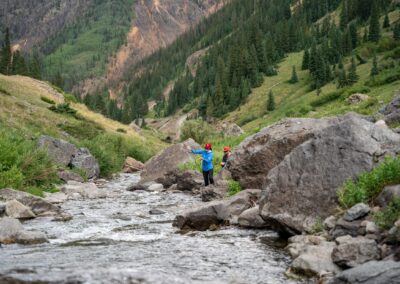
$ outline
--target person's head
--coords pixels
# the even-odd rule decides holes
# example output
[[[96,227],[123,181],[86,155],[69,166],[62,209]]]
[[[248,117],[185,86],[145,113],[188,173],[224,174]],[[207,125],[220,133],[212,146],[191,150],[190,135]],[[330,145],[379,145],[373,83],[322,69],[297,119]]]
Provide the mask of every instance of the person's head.
[[[204,148],[206,149],[204,150],[210,150],[211,152],[212,148],[212,145],[208,143],[207,143]]]
[[[229,153],[231,150],[231,148],[227,146],[225,146],[223,150],[225,154],[226,153]]]

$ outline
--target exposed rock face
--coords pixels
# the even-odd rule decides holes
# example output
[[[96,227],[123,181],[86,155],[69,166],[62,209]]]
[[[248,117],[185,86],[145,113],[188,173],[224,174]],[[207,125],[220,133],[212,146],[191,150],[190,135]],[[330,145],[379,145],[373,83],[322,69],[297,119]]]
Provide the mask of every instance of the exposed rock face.
[[[11,189],[0,189],[0,200],[5,201],[10,201],[15,199],[32,210],[34,214],[39,215],[50,212],[58,213],[60,209],[56,206],[48,202],[42,198],[24,192]]]
[[[400,262],[388,261],[371,261],[364,264],[340,273],[335,278],[328,282],[330,284],[376,284],[380,283],[391,284],[400,283]]]
[[[131,157],[127,157],[124,163],[123,170],[124,173],[134,173],[140,171],[144,168],[144,164]]]
[[[272,126],[265,128],[258,133],[248,138],[239,145],[232,154],[228,163],[227,167],[235,180],[239,181],[244,188],[259,188],[261,189],[270,170],[274,168],[296,147],[315,136],[319,131],[333,124],[333,119],[318,120],[316,119],[287,119]]]
[[[268,226],[268,225],[262,218],[259,213],[259,208],[260,207],[256,206],[254,207],[246,210],[239,215],[238,220],[239,225],[243,227],[250,228],[263,228]]]
[[[338,246],[333,250],[332,254],[332,258],[334,262],[338,265],[342,267],[355,267],[366,262],[379,259],[380,255],[379,250],[377,244],[374,240],[369,239],[360,236],[356,238],[349,236],[344,236],[336,239]]]
[[[393,155],[399,151],[400,137],[389,129],[377,126],[354,114],[350,114],[342,117],[327,120],[323,119],[324,123],[316,122],[316,125],[332,125],[306,137],[300,133],[301,140],[308,139],[290,151],[279,165],[269,171],[260,204],[262,218],[275,223],[276,227],[284,233],[293,234],[306,231],[311,231],[313,226],[319,218],[323,219],[334,214],[335,209],[338,204],[336,192],[348,178],[356,178],[360,173],[372,170],[380,159],[386,154]],[[292,141],[298,141],[295,134]],[[251,140],[246,142],[251,148]],[[268,160],[268,155],[263,157]],[[258,149],[264,147],[258,145]]]
[[[49,156],[54,162],[63,166],[76,167],[74,168],[82,169],[86,174],[88,178],[97,178],[100,173],[100,169],[98,164],[96,160],[90,153],[88,149],[84,148],[78,149],[72,144],[63,140],[43,135],[39,139],[38,143],[38,147],[44,149],[48,152]]]
[[[386,207],[391,202],[393,198],[400,197],[400,185],[396,185],[392,186],[386,186],[379,195],[376,200],[375,203],[381,207]]]
[[[194,140],[190,139],[186,141],[172,146],[171,146],[152,158],[145,164],[144,169],[141,175],[141,182],[156,181],[161,183],[165,186],[163,180],[167,175],[170,172],[178,169],[179,165],[194,161],[194,156],[190,153],[191,149],[200,149],[201,147]],[[170,187],[173,183],[169,185]]]
[[[19,219],[31,219],[36,217],[36,216],[31,210],[31,209],[14,199],[6,203],[6,206],[5,211],[6,215],[12,218]]]
[[[177,190],[184,191],[189,191],[198,190],[202,187],[203,183],[204,183],[202,174],[197,171],[184,171],[186,172],[181,172],[176,176],[177,186]]]
[[[7,244],[17,243],[24,244],[36,244],[40,243],[47,242],[47,238],[45,234],[40,232],[34,231],[25,231],[22,226],[20,222],[16,219],[6,217],[0,219],[0,243]]]
[[[245,190],[234,196],[221,201],[214,201],[182,213],[181,215],[176,216],[173,225],[181,229],[193,229],[202,231],[207,229],[212,225],[217,225],[227,221],[231,221],[235,217],[239,216],[244,211],[252,207],[254,201],[258,199],[260,195],[260,190]]]
[[[383,108],[380,112],[385,115],[385,118],[384,119],[387,124],[391,124],[395,123],[400,122],[400,95],[398,94],[387,106]]]

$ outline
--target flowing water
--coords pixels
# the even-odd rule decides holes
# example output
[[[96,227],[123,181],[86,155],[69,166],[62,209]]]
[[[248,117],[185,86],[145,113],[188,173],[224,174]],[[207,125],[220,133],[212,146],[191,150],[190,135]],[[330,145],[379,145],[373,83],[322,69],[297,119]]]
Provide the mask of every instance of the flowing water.
[[[172,225],[172,221],[178,212],[201,203],[199,199],[190,195],[179,193],[143,192],[145,191],[129,192],[125,190],[128,185],[138,182],[138,175],[121,175],[119,178],[104,185],[110,193],[107,199],[85,200],[71,200],[64,203],[63,210],[73,215],[74,219],[65,223],[57,223],[45,218],[38,218],[23,224],[26,229],[39,230],[46,232],[49,238],[49,243],[31,246],[9,245],[0,248],[0,274],[27,281],[37,280],[47,283],[190,283],[296,283],[283,275],[290,259],[280,250],[265,243],[277,236],[272,232],[261,230],[246,230],[233,227],[228,227],[217,231],[193,232],[182,235]],[[164,211],[163,215],[151,215],[149,211],[155,208]]]

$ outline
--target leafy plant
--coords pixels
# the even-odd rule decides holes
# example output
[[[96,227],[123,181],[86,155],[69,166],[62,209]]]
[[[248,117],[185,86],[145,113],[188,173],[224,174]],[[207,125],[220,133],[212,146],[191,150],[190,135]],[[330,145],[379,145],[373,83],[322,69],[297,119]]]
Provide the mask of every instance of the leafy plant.
[[[40,98],[42,101],[52,105],[55,105],[56,104],[55,101],[52,100],[46,97],[42,96]]]
[[[377,212],[373,214],[373,218],[375,222],[380,228],[385,229],[390,229],[394,224],[400,217],[400,198],[394,198],[389,204],[386,208],[379,212]]]
[[[309,104],[314,108],[319,107],[334,101],[340,99],[343,93],[342,91],[335,91],[337,92],[332,92],[324,96],[322,96],[317,99],[316,99]]]
[[[228,183],[228,196],[233,196],[242,191],[242,188],[239,182],[232,180],[231,179]]]
[[[128,132],[124,129],[120,128],[119,127],[116,131],[120,133],[126,133]]]
[[[215,135],[215,133],[213,129],[209,124],[202,120],[191,120],[185,122],[182,128],[181,135],[181,140],[185,140],[189,138],[193,139],[197,142],[201,144],[202,144],[211,139],[211,137]]]
[[[49,110],[54,111],[52,112],[63,114],[76,115],[77,111],[71,108],[69,103],[61,103],[63,104],[54,105],[49,107]]]

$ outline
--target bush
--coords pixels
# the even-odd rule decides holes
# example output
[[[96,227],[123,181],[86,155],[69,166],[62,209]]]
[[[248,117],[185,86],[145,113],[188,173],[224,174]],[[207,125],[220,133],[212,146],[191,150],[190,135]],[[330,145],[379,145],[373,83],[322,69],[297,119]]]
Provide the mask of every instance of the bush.
[[[372,87],[376,87],[392,83],[398,80],[400,80],[400,71],[395,69],[391,69],[391,70],[386,71],[379,74],[369,81],[364,84],[367,86]]]
[[[358,178],[356,182],[349,180],[346,181],[342,189],[338,190],[338,196],[340,204],[345,208],[349,208],[356,204],[361,202],[368,203],[372,202],[380,193],[385,186],[400,183],[400,159],[396,157],[397,158],[386,158],[383,162],[370,172],[361,174]]]
[[[126,133],[128,132],[124,129],[120,128],[119,127],[116,131],[120,133]]]
[[[386,55],[385,54],[384,59],[390,59],[388,58],[396,59],[400,59],[400,47],[397,47],[397,48],[393,50]]]
[[[233,196],[242,191],[242,188],[239,182],[232,180],[231,179],[228,183],[228,196]]]
[[[63,104],[54,105],[50,107],[49,106],[49,110],[54,111],[52,112],[63,114],[76,115],[76,110],[75,110],[71,108],[69,103],[61,103]]]
[[[335,91],[337,92],[332,92],[326,95],[320,97],[316,99],[309,104],[314,108],[322,106],[329,103],[339,99],[342,96],[343,92],[344,91]]]
[[[76,138],[81,140],[84,139],[92,139],[99,135],[105,131],[104,128],[97,124],[91,121],[87,120],[82,120],[84,121],[66,121],[65,123],[61,124],[58,125],[59,128],[66,132],[70,135]]]
[[[65,102],[70,103],[76,103],[78,102],[77,98],[73,95],[65,93],[63,93],[65,101]]]
[[[375,222],[380,228],[385,229],[390,229],[394,224],[400,217],[400,198],[394,198],[386,208],[379,212],[377,212],[373,214],[373,218]]]
[[[180,139],[183,141],[188,139],[191,138],[195,140],[197,142],[201,144],[205,143],[207,141],[211,140],[211,137],[215,135],[215,133],[211,126],[202,120],[189,120],[191,121],[186,121],[183,126],[181,131],[181,135]]]
[[[55,101],[52,100],[46,97],[42,96],[40,98],[42,101],[52,105],[55,105],[56,104]]]
[[[10,93],[6,90],[0,87],[0,93],[3,93],[4,95],[11,96],[11,93]]]
[[[252,114],[248,115],[238,120],[238,125],[242,127],[243,126],[257,119],[259,117],[255,116],[257,115]]]

